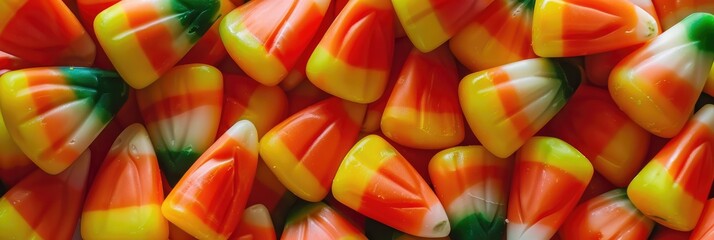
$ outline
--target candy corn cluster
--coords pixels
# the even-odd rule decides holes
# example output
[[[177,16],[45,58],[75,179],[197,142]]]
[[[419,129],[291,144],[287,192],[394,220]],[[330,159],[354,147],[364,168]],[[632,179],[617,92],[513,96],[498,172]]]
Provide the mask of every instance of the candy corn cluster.
[[[0,0],[0,240],[9,239],[266,239],[492,239],[497,240],[714,239],[714,1],[705,0],[145,0]]]

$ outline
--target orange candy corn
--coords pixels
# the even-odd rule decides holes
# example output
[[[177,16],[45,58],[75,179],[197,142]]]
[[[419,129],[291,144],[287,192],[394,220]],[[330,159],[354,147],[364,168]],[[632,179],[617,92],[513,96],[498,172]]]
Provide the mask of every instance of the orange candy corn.
[[[220,30],[219,28],[222,21],[222,18],[237,7],[229,0],[220,0],[219,17],[208,30],[195,44],[177,64],[178,65],[194,63],[199,63],[211,65],[216,65],[227,56],[226,48],[225,47],[220,36]]]
[[[407,35],[416,48],[425,53],[432,51],[448,40],[490,4],[495,0],[461,0],[449,1],[427,0],[392,0],[395,12],[403,27]]]
[[[38,167],[50,174],[58,174],[71,165],[89,146],[114,116],[127,99],[128,87],[116,73],[88,68],[62,67],[44,67],[19,70],[3,74],[0,78],[0,104],[7,129],[17,145]]]
[[[565,142],[556,138],[544,137],[533,137],[520,149],[517,155],[508,205],[508,215],[507,233],[508,239],[548,239],[554,235],[578,202],[593,174],[593,168],[588,159],[574,148]]]
[[[81,220],[82,238],[87,239],[164,239],[168,237],[168,223],[161,213],[160,207],[164,198],[161,183],[161,177],[157,160],[147,132],[141,124],[133,124],[128,127],[117,137],[101,167],[87,195]]]
[[[501,239],[505,233],[507,207],[512,160],[497,158],[481,146],[461,146],[443,150],[434,156],[429,164],[429,172],[437,195],[446,209],[452,227],[451,236],[458,239]]]
[[[410,54],[403,66],[400,76],[392,91],[381,119],[381,129],[384,135],[402,145],[414,148],[431,149],[441,149],[457,145],[464,140],[464,129],[463,116],[457,95],[459,79],[455,63],[447,48],[443,47],[428,53],[422,53],[415,49]]]
[[[235,231],[231,236],[230,239],[235,240],[249,240],[253,239],[260,240],[276,240],[276,235],[268,209],[263,204],[257,204],[246,208],[243,212],[243,215],[240,222]]]
[[[368,239],[347,220],[330,207],[323,203],[312,203],[304,206],[299,206],[289,215],[280,240],[298,240],[302,239],[306,240],[315,239]]]
[[[169,185],[173,186],[200,155],[214,142],[221,115],[223,99],[223,78],[221,72],[211,66],[199,64],[190,64],[175,67],[167,72],[163,77],[149,87],[137,91],[137,100],[142,115],[156,152],[160,166],[168,181]],[[202,123],[199,125],[193,125],[198,122]]]
[[[707,104],[692,117],[682,131],[668,142],[659,152],[638,174],[628,186],[628,196],[636,207],[646,215],[658,223],[670,228],[681,231],[689,231],[694,228],[701,213],[714,180],[714,118],[714,105]]]
[[[714,14],[714,2],[706,0],[652,0],[664,29],[668,29],[675,25],[683,19],[695,12],[705,12]]]
[[[196,43],[219,17],[220,0],[155,0],[151,1],[122,1],[101,12],[94,21],[94,27],[97,39],[116,69],[126,82],[134,88],[141,89],[146,87],[155,81],[176,64]]]
[[[533,21],[533,49],[538,56],[545,57],[562,57],[586,55],[614,50],[644,42],[657,36],[659,27],[654,17],[628,0],[536,0]]]
[[[621,239],[647,239],[655,224],[654,222],[645,216],[635,208],[629,200],[625,189],[615,189],[585,202],[576,207],[562,226],[559,231],[560,239],[565,240],[573,239],[578,240]]]
[[[240,120],[249,120],[254,123],[258,131],[258,136],[261,137],[286,117],[288,108],[288,100],[286,94],[280,87],[274,86],[271,87],[263,85],[244,75],[224,74],[224,90],[223,107],[218,132],[220,135],[224,132],[236,122]]]
[[[709,199],[706,203],[703,210],[698,222],[696,226],[692,232],[690,239],[695,240],[703,240],[710,239],[714,238],[714,199]]]
[[[443,237],[448,235],[450,231],[450,226],[445,210],[437,197],[424,180],[402,155],[384,139],[376,135],[369,135],[357,142],[345,157],[333,181],[332,193],[338,201],[366,216],[396,229],[412,235],[423,237]]]
[[[534,8],[533,1],[495,0],[453,37],[449,43],[451,51],[458,60],[472,71],[479,71],[522,60],[536,57],[531,46],[532,22]]]
[[[551,135],[567,142],[577,149],[590,160],[595,170],[615,185],[621,187],[626,187],[644,164],[650,141],[650,134],[630,119],[617,106],[612,100],[607,90],[589,86],[581,86],[575,93],[564,108],[544,127]]]
[[[235,124],[210,147],[191,167],[176,185],[166,198],[162,206],[162,213],[168,220],[196,238],[205,239],[227,239],[234,231],[239,222],[249,194],[255,174],[258,155],[258,143],[257,132],[253,124],[246,120],[241,120]]]
[[[80,155],[73,165],[58,175],[51,175],[37,169],[12,188],[0,199],[0,239],[71,239],[80,215],[84,197],[91,152],[87,151]]]
[[[310,42],[324,17],[331,1],[327,0],[274,0],[249,2],[234,10],[226,16],[221,25],[221,36],[230,55],[239,66],[251,77],[264,85],[273,86],[277,84],[286,77]]]
[[[702,90],[714,59],[714,38],[710,37],[714,29],[714,14],[697,13],[691,15],[681,22],[628,56],[619,63],[611,73],[609,81],[609,89],[613,99],[622,110],[634,121],[655,135],[667,138],[676,135],[682,128],[691,114],[695,103]]]
[[[60,0],[11,0],[0,2],[0,50],[30,62],[42,65],[59,65],[90,66],[94,61],[96,48],[90,37],[77,19],[67,6]]]
[[[2,115],[0,115],[0,188],[3,186],[10,188],[38,167],[24,154],[11,137],[5,125]],[[0,196],[4,192],[0,190]]]
[[[262,158],[272,171],[289,190],[302,199],[313,202],[321,201],[327,194],[340,163],[357,139],[366,110],[366,105],[355,103],[332,97],[309,107],[291,116],[270,130],[260,141],[260,154]]]
[[[582,76],[578,67],[567,62],[550,59],[539,58],[525,60],[474,73],[464,77],[460,83],[458,95],[463,112],[473,132],[480,142],[491,152],[495,155],[502,158],[508,157],[544,126],[565,104],[580,83]]]
[[[327,31],[308,61],[306,68],[307,77],[314,85],[328,93],[347,100],[359,103],[368,103],[376,101],[382,94],[387,84],[392,61],[394,44],[393,17],[393,9],[390,1],[382,0],[355,0],[348,2]]]

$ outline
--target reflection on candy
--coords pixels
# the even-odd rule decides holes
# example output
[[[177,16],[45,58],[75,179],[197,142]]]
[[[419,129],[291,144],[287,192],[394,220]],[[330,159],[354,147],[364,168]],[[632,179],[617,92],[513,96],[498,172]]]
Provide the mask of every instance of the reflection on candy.
[[[314,85],[328,93],[346,100],[361,103],[368,103],[376,101],[382,94],[386,86],[392,61],[394,47],[393,14],[392,4],[386,0],[354,0],[348,2],[327,31],[308,61],[306,68],[307,77]]]
[[[46,65],[61,65],[90,66],[94,61],[96,48],[90,37],[70,10],[61,0],[5,0],[0,2],[0,50],[7,53],[37,64]]]
[[[302,239],[306,240],[317,239],[352,239],[356,240],[363,239],[368,239],[347,220],[330,207],[323,203],[310,203],[310,204],[295,207],[288,217],[281,239],[282,240],[298,240]]]
[[[268,209],[263,204],[257,204],[246,208],[244,211],[240,222],[233,234],[231,235],[230,239],[241,240],[248,240],[252,239],[261,240],[275,240],[276,236]]]
[[[280,87],[274,86],[271,87],[263,85],[244,75],[232,74],[224,74],[224,90],[223,107],[218,132],[220,135],[224,132],[236,122],[240,120],[249,120],[254,123],[258,131],[258,136],[261,137],[287,116],[288,100],[286,94]]]
[[[204,34],[218,18],[220,5],[220,0],[142,0],[140,1],[122,1],[101,12],[94,21],[94,28],[99,42],[114,66],[127,83],[138,90],[147,87],[175,65]]]
[[[247,74],[257,81],[265,85],[273,86],[279,83],[291,70],[312,39],[325,15],[331,1],[327,0],[282,0],[280,1],[251,1],[235,9],[226,16],[221,24],[221,37],[231,57]]]
[[[560,238],[563,240],[588,240],[611,239],[647,239],[655,224],[654,222],[645,216],[635,208],[627,197],[626,190],[621,188],[610,191],[583,203],[579,205],[575,208],[561,227],[559,231]]]
[[[404,146],[423,149],[441,149],[459,144],[464,138],[464,129],[463,116],[457,95],[459,78],[454,60],[446,47],[442,47],[428,53],[422,53],[414,48],[405,62],[400,75],[392,91],[381,119],[381,129],[385,136]]]
[[[446,209],[452,227],[451,236],[456,239],[500,239],[505,235],[507,206],[511,171],[512,159],[501,159],[491,154],[483,146],[461,146],[443,150],[433,157],[429,165],[429,172],[437,195]]]
[[[425,53],[430,52],[438,47],[448,40],[470,21],[495,0],[456,0],[446,1],[424,0],[392,0],[395,12],[403,27],[407,35],[416,48]]]
[[[548,239],[553,236],[576,205],[593,174],[593,168],[588,159],[567,143],[556,138],[544,137],[532,137],[517,153],[508,205],[508,215],[507,233],[508,239]]]
[[[644,42],[657,36],[659,27],[654,17],[628,0],[536,0],[533,21],[533,48],[536,54],[542,57],[557,57],[578,56],[614,50]]]
[[[357,142],[346,156],[337,172],[332,185],[332,193],[338,201],[372,219],[409,234],[422,237],[443,237],[448,235],[450,231],[450,226],[445,210],[437,197],[424,180],[401,154],[382,138],[376,135],[369,135]]]
[[[193,163],[215,140],[223,102],[223,79],[221,73],[212,66],[198,64],[178,66],[168,71],[163,77],[147,88],[137,91],[137,98],[139,107],[157,155],[160,166],[168,181],[169,185],[173,186]]]
[[[503,158],[510,156],[528,139],[541,129],[563,106],[573,93],[581,81],[581,73],[578,67],[569,63],[550,59],[539,58],[525,60],[474,73],[464,77],[459,86],[459,95],[461,106],[472,131],[481,143],[496,156]]]
[[[574,94],[567,104],[544,128],[551,136],[559,138],[569,143],[590,160],[596,171],[618,187],[626,187],[644,164],[650,140],[650,134],[630,119],[622,112],[612,100],[607,90],[589,86],[581,86]]]
[[[695,240],[699,240],[714,239],[714,199],[709,199],[706,203],[702,211],[701,217],[700,217],[696,226],[692,232],[690,239]]]
[[[89,68],[55,67],[51,68],[35,68],[13,71],[0,76],[0,104],[7,129],[18,146],[39,168],[51,174],[58,174],[74,162],[80,154],[86,150],[91,143],[114,116],[127,98],[128,88],[116,73]]]
[[[235,124],[210,147],[191,167],[176,185],[166,198],[162,206],[162,213],[167,219],[180,228],[195,237],[201,239],[226,239],[232,234],[241,218],[254,179],[258,157],[258,141],[257,132],[253,124],[246,120],[241,120]]]
[[[168,224],[161,213],[160,206],[164,198],[161,183],[161,177],[157,160],[147,132],[141,124],[133,124],[125,129],[115,140],[87,195],[81,220],[82,238],[87,239],[164,239],[168,237]]]
[[[237,7],[228,0],[220,0],[219,17],[208,30],[195,44],[177,64],[178,65],[194,63],[200,63],[212,65],[215,65],[225,58],[227,54],[225,47],[220,36],[219,29],[222,18],[228,14],[231,11]]]
[[[450,48],[456,58],[472,71],[479,71],[522,60],[536,57],[531,44],[532,20],[535,0],[524,1],[508,0],[496,0],[479,14],[450,40]]]
[[[260,141],[260,154],[262,158],[276,176],[289,190],[302,199],[313,202],[321,201],[327,194],[338,166],[357,139],[366,110],[366,105],[355,103],[332,97],[309,107],[291,116],[270,130]]]
[[[702,13],[697,13],[690,16],[677,25],[662,34],[625,58],[613,69],[609,81],[609,89],[613,99],[617,104],[631,119],[650,132],[658,136],[667,138],[676,135],[682,128],[693,111],[694,103],[702,90],[714,59],[714,38],[710,37],[714,29],[714,15]]]
[[[698,111],[680,133],[670,140],[659,152],[637,175],[628,186],[628,196],[636,207],[646,215],[658,223],[670,228],[681,231],[689,231],[694,228],[701,213],[714,179],[714,161],[714,105],[708,104]]]
[[[33,172],[12,188],[0,199],[0,239],[72,239],[81,211],[81,205],[85,195],[90,158],[90,152],[86,151],[80,155],[73,165],[58,175],[50,175],[39,169]]]
[[[0,115],[0,186],[11,187],[38,167],[24,154],[11,137],[5,125],[2,115]],[[5,191],[0,191],[0,197],[4,192]]]

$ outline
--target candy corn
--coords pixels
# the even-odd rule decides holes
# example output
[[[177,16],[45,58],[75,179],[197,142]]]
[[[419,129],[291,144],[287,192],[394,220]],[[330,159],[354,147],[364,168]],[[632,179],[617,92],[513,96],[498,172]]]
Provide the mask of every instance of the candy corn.
[[[332,97],[309,107],[293,115],[270,130],[260,141],[260,154],[262,158],[272,171],[289,190],[302,199],[313,202],[321,201],[327,194],[340,163],[357,139],[366,110],[366,105],[355,103]]]
[[[567,240],[572,239],[579,240],[620,239],[647,239],[654,226],[654,222],[645,216],[635,208],[627,197],[626,190],[620,188],[605,193],[581,204],[576,207],[559,230],[559,235],[562,240]]]
[[[260,204],[265,206],[268,210],[275,229],[282,229],[287,213],[298,198],[285,187],[262,160],[259,160],[257,166],[255,177],[248,200],[247,205],[251,205]]]
[[[218,132],[220,135],[224,132],[236,122],[240,120],[249,120],[254,123],[258,131],[258,136],[261,137],[286,117],[288,108],[288,100],[286,94],[280,87],[274,86],[271,87],[265,86],[244,75],[226,74],[224,77],[224,90],[223,107]]]
[[[204,34],[218,18],[221,0],[205,0],[201,1],[193,0],[143,0],[141,1],[122,1],[101,12],[94,21],[94,27],[97,38],[113,65],[128,84],[137,89],[143,89],[155,81],[175,65]]]
[[[0,239],[71,239],[81,212],[81,205],[84,197],[90,160],[90,152],[86,151],[80,155],[73,165],[58,175],[51,175],[37,169],[12,188],[0,199]]]
[[[702,240],[714,238],[714,199],[709,199],[706,203],[703,210],[698,222],[696,226],[692,232],[690,239],[695,240]]]
[[[63,65],[90,66],[94,61],[96,48],[91,39],[80,23],[67,6],[60,0],[5,0],[0,3],[0,50],[28,61],[43,65]]]
[[[332,185],[332,193],[338,201],[370,218],[378,221],[403,232],[422,237],[443,237],[448,235],[450,231],[450,225],[445,210],[434,193],[416,171],[399,152],[382,138],[376,135],[369,135],[357,142],[346,156],[337,172]]]
[[[276,85],[288,74],[312,39],[325,15],[331,1],[327,0],[283,0],[281,1],[257,1],[249,2],[237,8],[227,15],[220,26],[221,36],[230,55],[245,72],[260,83],[270,86]]]
[[[114,116],[127,98],[128,88],[116,73],[96,69],[67,67],[35,68],[13,71],[0,76],[0,105],[7,129],[17,145],[38,167],[50,174],[57,174],[69,167],[90,144]]]
[[[173,186],[193,163],[215,140],[221,112],[223,99],[223,80],[222,75],[216,68],[206,65],[196,64],[178,66],[170,70],[160,79],[149,87],[137,91],[137,98],[139,107],[157,155],[160,166],[168,181],[169,185]],[[200,128],[193,124],[201,122]]]
[[[351,223],[341,216],[333,209],[323,203],[313,203],[303,206],[299,206],[289,215],[282,235],[280,240],[296,240],[303,239],[307,240],[314,239],[367,239],[363,234],[354,227]]]
[[[714,155],[712,147],[714,143],[714,105],[708,104],[698,111],[689,121],[682,131],[667,143],[663,149],[641,170],[628,186],[628,196],[636,207],[646,215],[658,223],[670,228],[681,231],[688,231],[694,228],[701,213],[714,179]]]
[[[405,32],[416,48],[423,52],[431,52],[449,39],[490,4],[495,0],[466,0],[444,1],[422,0],[392,0],[395,12],[403,27]]]
[[[117,138],[102,165],[87,195],[81,220],[82,238],[87,239],[164,239],[168,238],[168,223],[161,213],[160,206],[164,198],[161,183],[161,177],[157,160],[147,132],[141,124],[133,124],[125,129]]]
[[[5,125],[2,115],[0,115],[0,185],[3,185],[7,187],[11,187],[14,185],[37,168],[35,164],[22,152],[11,137]]]
[[[235,231],[231,236],[230,239],[241,240],[255,239],[268,240],[275,240],[276,236],[268,209],[263,204],[257,204],[249,207],[244,210],[241,220]]]
[[[177,64],[178,65],[194,63],[200,63],[212,65],[216,65],[228,55],[220,36],[220,27],[223,17],[237,7],[230,0],[220,0],[219,17],[208,30],[195,44]]]
[[[422,53],[415,49],[410,54],[403,66],[400,76],[392,91],[381,119],[381,131],[389,138],[402,145],[414,148],[433,149],[441,149],[459,144],[464,138],[464,129],[463,116],[456,93],[458,89],[458,75],[454,60],[445,46],[428,53]]]
[[[691,15],[681,22],[622,60],[612,71],[609,81],[609,89],[612,97],[620,108],[634,121],[647,130],[658,136],[667,138],[675,135],[680,131],[693,111],[694,104],[705,83],[707,73],[711,68],[714,57],[714,38],[710,37],[714,29],[714,15],[703,13],[697,13]]]
[[[650,140],[650,134],[630,119],[617,106],[611,99],[609,94],[606,90],[589,86],[581,86],[574,94],[567,104],[544,128],[550,135],[561,139],[567,142],[577,149],[590,160],[596,170],[616,186],[623,187],[627,186],[644,164]]]
[[[393,19],[393,8],[389,1],[383,0],[355,0],[348,2],[327,31],[308,61],[306,68],[307,77],[314,85],[328,93],[347,100],[359,103],[368,103],[376,101],[383,93],[387,83],[393,55],[394,42]]]
[[[504,158],[509,156],[538,131],[560,110],[573,93],[581,81],[580,69],[570,63],[540,58],[525,60],[471,74],[463,78],[460,84],[458,93],[462,109],[473,132],[478,139],[490,152],[499,157]]]
[[[507,233],[508,239],[548,239],[553,236],[576,205],[593,174],[593,168],[588,159],[574,148],[565,142],[556,138],[544,137],[533,137],[520,149],[517,155],[508,205],[508,215]]]
[[[443,150],[433,157],[429,165],[429,171],[437,195],[446,209],[452,227],[451,236],[457,239],[501,239],[505,233],[508,196],[512,159],[501,159],[494,156],[481,146],[461,146]]]
[[[664,29],[668,29],[675,25],[683,19],[695,12],[706,12],[714,14],[714,2],[703,0],[652,0],[653,4],[654,4]]]
[[[644,42],[657,36],[659,27],[654,17],[628,0],[536,0],[533,21],[533,49],[538,56],[545,57],[557,57],[578,56],[614,50]]]
[[[255,173],[258,156],[258,143],[257,132],[253,124],[246,120],[241,120],[235,124],[210,147],[191,167],[168,195],[162,206],[162,214],[171,222],[193,236],[200,239],[227,239],[234,231],[239,222],[248,197]]]

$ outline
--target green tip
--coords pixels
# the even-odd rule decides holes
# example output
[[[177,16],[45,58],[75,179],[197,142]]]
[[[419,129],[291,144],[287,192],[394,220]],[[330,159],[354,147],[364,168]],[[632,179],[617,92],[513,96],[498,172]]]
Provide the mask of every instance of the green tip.
[[[164,173],[166,177],[168,184],[172,187],[182,178],[184,174],[193,164],[199,157],[200,157],[201,153],[194,152],[192,147],[188,146],[180,150],[156,149],[156,153],[160,168]]]
[[[455,223],[452,230],[451,236],[453,240],[465,239],[502,239],[505,233],[506,225],[504,217],[495,217],[492,219],[488,219],[481,213],[474,213]]]
[[[59,69],[65,77],[79,99],[89,98],[93,99],[94,109],[94,113],[101,118],[102,122],[107,123],[113,118],[127,100],[129,92],[129,87],[116,72],[102,70],[90,68],[76,67],[61,67]]]
[[[532,12],[534,11],[536,3],[536,0],[516,0],[516,1],[518,4],[514,6],[512,10],[515,11],[522,11],[521,7],[525,7],[525,10]]]
[[[688,31],[690,40],[699,42],[698,46],[702,50],[714,54],[714,15],[708,13],[704,13],[700,12],[698,13],[694,13],[685,18],[681,23],[688,25],[689,27]]]
[[[218,18],[221,4],[219,0],[170,0],[174,12],[179,14],[179,21],[187,30],[189,37],[193,43],[197,42],[209,29]]]
[[[569,99],[573,94],[576,90],[580,84],[583,78],[583,68],[567,59],[554,59],[554,65],[559,79],[565,83],[561,85],[561,91],[565,99]]]

